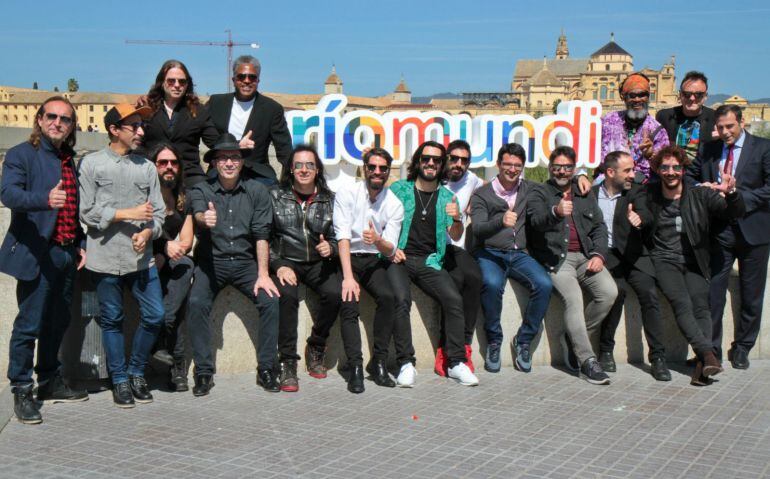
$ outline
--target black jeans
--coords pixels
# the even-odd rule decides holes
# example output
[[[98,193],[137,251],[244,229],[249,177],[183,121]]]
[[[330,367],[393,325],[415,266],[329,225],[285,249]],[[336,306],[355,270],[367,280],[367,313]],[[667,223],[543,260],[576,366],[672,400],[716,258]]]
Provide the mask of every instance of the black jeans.
[[[212,337],[210,313],[215,297],[219,291],[230,284],[250,299],[258,307],[259,319],[257,356],[259,369],[272,369],[276,354],[279,311],[279,302],[277,297],[270,297],[264,290],[260,290],[258,296],[254,295],[253,290],[257,277],[257,266],[255,261],[201,261],[194,270],[194,279],[187,306],[187,320],[195,367],[195,374],[214,374],[215,370],[211,341]]]
[[[465,320],[464,342],[468,345],[472,344],[476,324],[481,303],[482,275],[479,265],[470,253],[459,247],[448,244],[444,260],[444,267],[449,274],[457,289],[462,296],[463,306],[463,312]],[[445,343],[445,333],[442,324],[440,345]]]
[[[619,279],[624,279],[637,295],[640,305],[643,328],[649,349],[648,357],[650,361],[657,358],[665,358],[664,333],[663,321],[660,312],[659,301],[654,277],[636,268],[617,255],[614,250],[609,253],[614,254],[620,262],[610,271],[618,286],[618,296],[609,313],[602,323],[599,342],[601,352],[613,352],[615,344],[614,336],[621,319],[623,307],[627,291],[619,286]]]
[[[672,307],[677,325],[697,355],[702,356],[704,352],[713,351],[711,340],[711,320],[709,306],[709,284],[696,265],[692,264],[694,260],[686,264],[678,264],[658,258],[653,258],[658,283],[662,292]]]
[[[749,245],[743,237],[738,226],[733,226],[732,243],[726,246],[716,242],[712,245],[710,297],[712,326],[712,343],[721,358],[722,332],[722,322],[726,301],[726,293],[733,264],[737,258],[739,267],[740,298],[741,302],[740,315],[735,322],[734,340],[732,346],[739,345],[749,352],[754,345],[759,333],[762,314],[764,293],[767,276],[767,270],[770,245]]]
[[[320,296],[320,309],[313,318],[313,326],[310,335],[307,340],[308,344],[318,349],[324,349],[331,329],[338,315],[342,315],[344,321],[358,323],[358,311],[347,303],[341,308],[342,303],[341,290],[341,279],[336,261],[324,260],[306,263],[287,261],[291,265],[286,265],[294,271],[298,281],[303,283]],[[288,283],[282,285],[276,276],[272,278],[280,292],[280,315],[278,335],[278,347],[281,360],[299,360],[301,356],[297,354],[298,327],[299,285],[293,286]]]
[[[159,272],[160,279],[163,292],[163,304],[165,312],[164,319],[164,326],[159,335],[158,343],[160,348],[165,348],[178,361],[185,359],[186,327],[186,322],[183,326],[185,315],[179,314],[182,307],[185,303],[192,284],[191,282],[195,266],[191,257],[184,256],[178,260],[167,260]]]
[[[410,317],[411,297],[409,278],[404,265],[392,263],[373,254],[356,255],[351,254],[351,263],[354,275],[359,283],[376,301],[376,310],[374,318],[374,344],[373,359],[385,361],[388,355],[388,347],[391,335],[393,336],[398,364],[402,365],[408,362],[416,363],[414,347],[412,343]],[[347,321],[343,318],[342,333],[345,350],[350,364],[362,363],[360,332],[358,321]],[[358,312],[358,303],[351,303]]]
[[[463,315],[463,299],[448,272],[444,269],[438,270],[425,265],[426,256],[419,256],[409,255],[404,263],[412,281],[441,306],[446,338],[446,355],[451,368],[461,362],[465,362],[465,349],[464,345],[465,319]]]

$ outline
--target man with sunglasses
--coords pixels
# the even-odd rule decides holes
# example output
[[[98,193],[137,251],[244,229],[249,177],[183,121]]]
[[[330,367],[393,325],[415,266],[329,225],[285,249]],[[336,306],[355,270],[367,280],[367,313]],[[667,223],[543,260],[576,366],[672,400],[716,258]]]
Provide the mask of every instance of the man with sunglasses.
[[[415,150],[408,171],[407,179],[398,181],[391,186],[391,190],[404,206],[404,216],[397,249],[392,261],[404,264],[411,280],[441,305],[445,341],[443,345],[447,358],[447,376],[466,386],[478,386],[478,379],[467,365],[464,337],[465,323],[462,297],[444,266],[444,259],[448,235],[455,241],[462,236],[464,229],[456,196],[449,190],[440,185],[440,181],[444,168],[446,153],[444,146],[434,141],[426,141]],[[414,367],[412,363],[402,363],[401,374]]]
[[[212,95],[207,104],[213,122],[220,134],[229,133],[240,139],[240,146],[244,151],[244,176],[255,178],[268,186],[276,183],[276,174],[268,160],[268,147],[272,141],[280,165],[288,164],[292,148],[291,139],[285,119],[283,107],[276,101],[258,93],[257,88],[260,80],[261,68],[260,62],[251,55],[237,57],[233,64],[233,75],[232,79],[235,89],[234,93]]]
[[[667,131],[670,142],[684,149],[691,161],[694,161],[701,146],[711,141],[715,136],[715,123],[714,110],[704,105],[708,95],[708,81],[705,75],[698,71],[691,71],[686,73],[680,84],[679,94],[681,105],[661,110],[656,115],[656,119]]]
[[[85,236],[78,220],[78,182],[73,159],[74,155],[76,117],[74,108],[65,97],[55,96],[46,100],[38,110],[30,139],[8,150],[3,163],[0,199],[5,207],[11,210],[11,221],[0,251],[0,271],[17,279],[16,294],[19,312],[14,321],[9,346],[9,362],[7,374],[14,397],[14,412],[19,422],[35,425],[43,420],[33,394],[34,382],[33,373],[37,373],[38,390],[37,400],[49,402],[71,402],[88,400],[87,392],[71,390],[61,377],[58,353],[64,334],[71,320],[70,310],[76,270],[82,268],[85,262]],[[37,341],[37,365],[34,361]]]
[[[608,235],[601,211],[593,192],[583,195],[573,180],[577,155],[570,146],[559,146],[553,150],[549,158],[550,179],[539,188],[535,189],[528,203],[527,220],[527,244],[530,252],[550,273],[554,288],[564,305],[564,320],[566,331],[564,337],[565,364],[569,370],[579,371],[579,376],[592,384],[602,385],[611,382],[597,360],[589,336],[597,333],[603,319],[609,312],[617,296],[617,287],[611,275],[604,266],[608,253]],[[589,291],[591,299],[584,309],[582,289]]]
[[[409,311],[411,307],[411,295],[408,275],[403,265],[390,260],[396,253],[405,210],[398,198],[385,186],[390,174],[392,156],[385,149],[374,147],[363,153],[364,181],[347,185],[336,192],[333,213],[333,222],[337,239],[342,272],[342,298],[344,302],[353,302],[358,306],[361,285],[375,299],[376,307],[373,328],[374,337],[372,358],[366,368],[376,385],[387,387],[396,386],[387,369],[388,346],[393,335],[398,363],[401,367],[397,385],[404,387],[413,387],[415,379],[414,358]],[[354,365],[363,363],[358,323],[351,323],[346,321],[342,331],[348,363]],[[362,374],[361,369],[354,368],[350,374]]]
[[[238,140],[232,135],[225,132],[206,156],[216,169],[217,175],[197,184],[189,190],[189,201],[198,241],[194,253],[197,263],[193,276],[193,284],[187,305],[188,331],[195,365],[193,395],[206,396],[214,385],[215,364],[212,346],[212,321],[210,314],[216,295],[230,284],[252,301],[259,313],[258,344],[257,385],[269,392],[279,392],[280,388],[273,370],[276,353],[279,315],[278,290],[269,275],[269,238],[274,214],[269,192],[260,182],[240,177],[244,161]]]
[[[164,318],[163,295],[153,253],[152,241],[160,237],[165,219],[165,207],[155,166],[147,159],[132,152],[142,143],[144,121],[152,114],[149,107],[136,108],[128,104],[118,104],[106,113],[104,120],[110,143],[105,149],[85,156],[80,164],[80,219],[87,226],[88,248],[86,268],[93,273],[100,310],[100,323],[108,370],[113,384],[113,400],[119,408],[133,408],[136,402],[147,403],[153,400],[144,376],[145,367]],[[123,328],[124,319],[123,290],[127,285],[140,306],[140,323],[134,335],[129,361],[127,366]]]

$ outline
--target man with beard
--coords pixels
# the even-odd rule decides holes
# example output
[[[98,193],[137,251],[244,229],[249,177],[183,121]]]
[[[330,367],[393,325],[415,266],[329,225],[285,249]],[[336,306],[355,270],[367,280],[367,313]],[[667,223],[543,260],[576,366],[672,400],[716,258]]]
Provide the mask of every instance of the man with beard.
[[[472,241],[472,233],[467,233],[470,223],[470,207],[471,195],[485,182],[469,169],[471,158],[470,144],[463,140],[455,140],[448,145],[447,150],[445,185],[455,195],[464,227],[463,235],[457,240],[453,240],[447,232],[447,244],[444,265],[462,296],[465,322],[465,355],[466,363],[473,373],[474,369],[472,361],[472,342],[480,305],[481,285],[481,272],[478,264],[466,249],[466,238]],[[444,349],[445,335],[443,329],[436,354],[434,370],[441,376],[446,376],[447,360]]]
[[[721,173],[721,183],[706,187],[690,187],[683,181],[684,171],[689,164],[689,159],[683,150],[675,146],[663,148],[654,158],[652,165],[661,180],[648,186],[647,201],[653,218],[646,235],[656,273],[658,284],[672,307],[677,325],[696,354],[695,368],[692,375],[691,385],[704,386],[711,384],[711,377],[723,371],[722,366],[715,353],[717,349],[712,343],[712,321],[709,305],[710,250],[712,246],[711,232],[718,222],[742,217],[746,210],[743,194],[736,189],[736,181],[729,168]]]
[[[244,161],[237,139],[229,133],[224,133],[208,153],[217,175],[195,185],[190,191],[190,208],[196,228],[197,243],[195,251],[196,265],[192,287],[187,305],[187,321],[195,365],[193,395],[206,396],[214,385],[215,363],[212,348],[212,321],[210,314],[216,295],[230,284],[247,297],[255,306],[259,313],[257,356],[257,385],[269,392],[279,392],[280,388],[273,370],[276,353],[279,315],[278,290],[269,275],[269,241],[273,212],[269,191],[260,182],[240,177]]]
[[[191,249],[193,241],[193,224],[192,215],[187,213],[186,209],[181,158],[180,152],[169,143],[159,143],[149,153],[149,158],[155,165],[158,175],[165,207],[165,218],[162,235],[153,242],[153,251],[164,294],[163,298],[165,314],[163,328],[161,328],[157,343],[158,349],[154,354],[155,358],[171,367],[169,374],[169,388],[179,392],[188,391],[186,352],[185,347],[186,328],[182,326],[183,315],[179,314],[190,289],[194,266],[193,261],[187,254]]]
[[[531,372],[531,355],[530,344],[539,330],[549,304],[552,288],[551,279],[541,265],[526,252],[527,236],[525,227],[527,203],[533,189],[538,186],[521,177],[525,166],[526,154],[522,146],[514,143],[509,143],[500,148],[497,159],[498,176],[475,192],[471,201],[471,213],[476,244],[474,253],[482,273],[481,303],[485,319],[484,327],[488,344],[485,359],[485,370],[498,373],[501,367],[500,351],[503,340],[503,333],[501,325],[502,301],[507,279],[512,278],[529,290],[528,302],[522,317],[522,324],[512,342],[515,358],[514,367],[521,372]]]
[[[80,164],[80,220],[87,225],[87,241],[88,251],[86,268],[93,272],[100,309],[100,323],[108,369],[113,385],[113,400],[119,408],[133,408],[136,402],[148,403],[154,401],[144,377],[144,370],[164,317],[162,290],[153,254],[152,241],[160,237],[165,217],[165,205],[160,189],[157,171],[151,162],[132,151],[140,145],[144,135],[143,125],[151,112],[149,107],[135,108],[128,104],[118,104],[107,112],[104,119],[110,142],[105,149],[85,156]],[[129,361],[127,366],[123,328],[124,319],[123,292],[125,286],[130,288],[139,305],[140,322],[133,338]]]
[[[18,313],[14,321],[9,346],[9,361],[7,374],[14,399],[14,412],[18,420],[25,424],[38,424],[43,421],[33,394],[34,384],[33,373],[37,373],[38,388],[36,400],[50,402],[72,402],[88,400],[88,393],[70,389],[61,376],[58,352],[71,318],[70,311],[76,271],[85,265],[85,236],[78,220],[78,182],[74,162],[76,112],[70,101],[61,96],[47,98],[37,111],[32,132],[28,140],[8,150],[3,163],[1,197],[3,205],[11,211],[11,221],[0,251],[0,271],[15,278]]]
[[[656,115],[656,119],[667,131],[670,142],[684,149],[691,161],[694,161],[701,146],[709,142],[716,136],[714,110],[704,105],[708,95],[708,80],[703,73],[696,71],[691,71],[686,73],[680,84],[679,94],[681,105],[661,110]]]
[[[726,300],[726,292],[734,261],[738,260],[740,291],[740,317],[735,324],[734,340],[728,353],[728,358],[735,369],[747,369],[749,365],[748,355],[759,334],[770,249],[770,237],[767,233],[770,220],[770,141],[750,134],[744,130],[741,108],[734,105],[722,105],[715,111],[716,125],[721,140],[706,144],[699,159],[687,170],[688,176],[704,186],[712,186],[724,181],[723,175],[733,176],[746,208],[746,217],[721,220],[714,223],[712,231],[715,237],[712,245],[710,299],[713,334],[713,344],[721,359],[722,321]]]
[[[271,142],[274,146],[279,163],[286,165],[292,148],[291,139],[285,119],[283,107],[276,101],[258,93],[257,88],[260,81],[261,67],[260,62],[251,55],[237,57],[233,63],[233,75],[232,79],[235,89],[234,93],[218,94],[212,95],[207,104],[213,123],[220,134],[229,133],[240,139],[240,146],[245,152],[243,174],[247,177],[253,177],[267,185],[276,184],[276,174],[268,160],[268,149]]]
[[[527,244],[530,252],[550,273],[554,288],[563,302],[564,308],[566,366],[572,370],[579,370],[579,376],[592,384],[609,384],[609,378],[596,358],[589,336],[598,331],[602,320],[610,310],[617,296],[617,287],[610,274],[604,266],[607,255],[607,228],[603,221],[601,210],[593,193],[582,195],[573,181],[577,153],[569,146],[561,146],[554,149],[549,158],[550,179],[539,188],[534,190],[528,203]],[[584,310],[582,289],[586,289],[592,298]]]
[[[652,221],[646,202],[644,187],[633,183],[634,178],[633,159],[628,153],[617,151],[608,153],[604,160],[605,176],[602,183],[592,188],[602,212],[604,222],[607,228],[609,253],[606,259],[606,266],[618,285],[618,296],[609,313],[601,324],[599,360],[605,372],[617,372],[613,355],[615,332],[620,322],[626,293],[620,286],[619,280],[624,278],[637,295],[641,307],[643,327],[649,348],[649,358],[652,376],[658,381],[671,381],[671,375],[665,362],[665,348],[663,342],[664,331],[655,282],[655,272],[648,252],[643,244],[642,228]]]
[[[655,153],[665,146],[669,145],[669,139],[666,131],[648,112],[650,93],[650,82],[648,77],[642,73],[636,72],[626,77],[620,85],[620,95],[627,108],[623,111],[610,112],[602,118],[601,147],[601,157],[603,161],[607,154],[613,151],[623,151],[632,155],[634,162],[634,170],[636,174],[635,183],[646,183],[650,178],[650,170],[649,161]],[[590,187],[590,182],[582,171],[579,179],[580,189],[585,195]]]
[[[342,270],[342,299],[346,302],[355,302],[356,308],[360,298],[360,283],[375,300],[376,310],[373,323],[374,339],[374,349],[371,360],[366,369],[376,384],[385,387],[397,386],[387,371],[388,344],[393,335],[398,363],[401,367],[397,380],[400,387],[413,387],[415,378],[414,359],[409,312],[411,305],[411,298],[408,276],[403,265],[394,263],[387,259],[395,254],[405,210],[400,201],[385,185],[389,176],[392,157],[386,150],[375,146],[363,154],[364,180],[342,188],[336,193],[333,211],[333,220]],[[354,365],[363,363],[358,324],[346,322],[343,331],[345,348],[349,363],[353,365],[350,375],[363,375],[362,367]]]
[[[448,272],[443,267],[447,235],[457,241],[462,235],[464,230],[459,207],[456,198],[451,191],[441,186],[440,181],[445,162],[446,150],[442,145],[434,141],[427,141],[419,146],[414,153],[408,169],[407,179],[398,181],[391,186],[391,190],[404,206],[404,216],[397,249],[392,261],[404,264],[411,280],[441,305],[443,313],[443,327],[446,338],[444,345],[447,357],[448,367],[446,375],[464,386],[478,386],[478,379],[467,365],[464,340],[465,322],[462,298]],[[410,362],[401,367],[412,367]]]

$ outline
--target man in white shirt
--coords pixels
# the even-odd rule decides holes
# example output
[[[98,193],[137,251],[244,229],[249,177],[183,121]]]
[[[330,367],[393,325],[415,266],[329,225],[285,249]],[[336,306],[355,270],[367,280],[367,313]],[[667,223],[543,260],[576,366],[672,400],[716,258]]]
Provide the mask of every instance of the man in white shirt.
[[[414,383],[414,349],[412,343],[409,313],[411,302],[409,278],[402,264],[392,263],[388,258],[395,253],[404,213],[402,203],[384,186],[389,176],[392,156],[383,148],[373,148],[363,155],[365,181],[355,183],[338,191],[335,197],[333,220],[343,274],[342,289],[342,301],[360,301],[360,283],[374,299],[377,305],[374,320],[374,350],[367,371],[377,385],[393,388],[396,384],[388,374],[386,363],[390,338],[392,332],[401,371],[397,379],[399,387],[411,387]],[[359,322],[343,321],[341,325],[343,340],[351,369],[349,381],[363,377]]]

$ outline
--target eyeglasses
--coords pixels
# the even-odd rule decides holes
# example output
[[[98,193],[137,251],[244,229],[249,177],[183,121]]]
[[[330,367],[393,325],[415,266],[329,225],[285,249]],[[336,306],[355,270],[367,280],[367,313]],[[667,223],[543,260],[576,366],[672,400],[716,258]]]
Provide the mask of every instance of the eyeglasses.
[[[156,160],[156,164],[159,166],[163,167],[170,166],[177,166],[179,163],[179,161],[174,159],[175,160],[167,159],[159,159],[161,160]]]
[[[374,172],[379,170],[379,172],[386,173],[388,173],[390,169],[390,166],[384,165],[366,164],[366,168],[370,173],[374,173]]]
[[[456,155],[449,155],[449,161],[452,163],[456,163],[460,162],[464,163],[468,163],[470,162],[470,158],[468,157],[464,157]]]
[[[122,124],[121,123],[120,128],[125,128],[127,127],[135,133],[141,128],[144,129],[145,125],[145,123],[140,121],[141,122],[136,122],[128,124]]]
[[[432,161],[435,163],[433,164],[438,164],[442,162],[443,158],[442,156],[428,155],[424,155],[420,157],[420,162],[426,164]]]
[[[684,98],[688,99],[692,97],[694,97],[696,101],[697,100],[701,100],[702,99],[706,96],[707,92],[698,92],[686,91],[682,90],[684,91],[680,91],[680,95]]]
[[[215,161],[227,162],[229,160],[233,162],[234,163],[241,162],[243,159],[241,155],[219,155],[214,158]]]
[[[304,163],[300,162],[298,163],[294,163],[293,166],[293,170],[296,171],[302,170],[304,168],[308,170],[309,171],[315,171],[316,169],[316,164],[313,162],[308,162]]]
[[[671,170],[675,172],[680,172],[683,170],[683,166],[678,164],[676,165],[659,165],[658,170],[661,172],[665,172]]]
[[[178,83],[179,85],[183,87],[187,85],[189,81],[185,78],[167,78],[166,77],[165,82],[167,86],[172,86]]]
[[[557,172],[563,170],[568,173],[574,171],[575,167],[575,165],[558,165],[554,164],[549,167],[552,171]]]
[[[57,114],[53,113],[45,113],[44,116],[46,120],[52,123],[59,119],[62,124],[66,126],[72,125],[73,121],[74,121],[72,117]]]
[[[525,167],[524,166],[523,164],[515,164],[501,163],[500,165],[500,169],[503,170],[508,170],[512,169],[517,170],[521,170]]]
[[[642,92],[640,93],[627,93],[626,92],[625,97],[629,99],[641,99],[648,98],[649,96],[649,92]]]
[[[256,82],[258,79],[258,75],[254,74],[237,73],[235,76],[237,80],[242,82],[243,81],[247,79],[248,79],[253,82]]]

